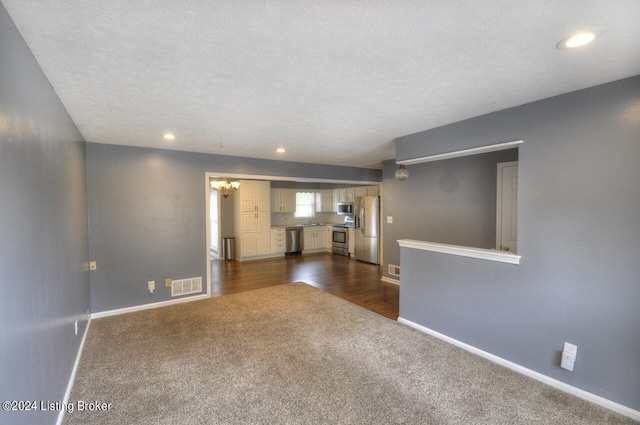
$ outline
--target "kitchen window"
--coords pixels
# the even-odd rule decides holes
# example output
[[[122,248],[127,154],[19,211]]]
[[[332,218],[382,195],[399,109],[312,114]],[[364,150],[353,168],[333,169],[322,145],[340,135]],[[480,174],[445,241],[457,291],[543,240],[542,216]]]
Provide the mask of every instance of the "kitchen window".
[[[316,209],[315,204],[315,199],[316,197],[314,192],[296,192],[296,208],[295,217],[300,218],[311,218],[315,217],[315,213]]]

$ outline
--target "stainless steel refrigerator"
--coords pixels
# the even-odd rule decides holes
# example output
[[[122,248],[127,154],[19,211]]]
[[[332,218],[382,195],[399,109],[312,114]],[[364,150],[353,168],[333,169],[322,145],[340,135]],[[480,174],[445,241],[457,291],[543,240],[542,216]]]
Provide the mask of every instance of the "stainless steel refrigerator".
[[[356,198],[354,213],[355,213],[355,254],[356,260],[367,262],[375,264],[379,264],[379,246],[380,224],[380,200],[378,196],[366,196]]]

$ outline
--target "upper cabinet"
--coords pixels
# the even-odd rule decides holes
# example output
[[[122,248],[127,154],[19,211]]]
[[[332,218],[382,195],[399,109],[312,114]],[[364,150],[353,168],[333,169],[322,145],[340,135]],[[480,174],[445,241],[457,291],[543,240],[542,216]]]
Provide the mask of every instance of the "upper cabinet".
[[[338,189],[333,189],[332,192],[332,212],[337,212],[337,205],[339,201],[340,203],[340,190]]]
[[[296,191],[293,189],[271,189],[271,212],[294,213],[296,210],[296,196],[295,198]]]
[[[333,192],[335,191],[328,189],[330,190],[321,190],[318,192],[316,192],[316,212],[331,212],[335,211],[335,206],[333,203]]]
[[[354,195],[357,199],[357,197],[362,197],[367,196],[367,187],[358,187],[354,188]]]
[[[339,202],[354,202],[355,198],[355,188],[348,188],[346,189],[341,189],[339,190],[340,194],[340,198]]]
[[[246,212],[256,212],[254,211],[266,212],[270,211],[270,205],[271,201],[270,196],[270,181],[240,180],[240,187],[237,195],[240,197],[241,211]]]

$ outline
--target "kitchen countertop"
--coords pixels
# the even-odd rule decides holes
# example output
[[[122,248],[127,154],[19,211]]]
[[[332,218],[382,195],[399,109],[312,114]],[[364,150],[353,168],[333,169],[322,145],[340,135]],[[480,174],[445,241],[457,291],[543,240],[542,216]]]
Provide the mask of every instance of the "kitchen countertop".
[[[338,224],[336,223],[314,223],[312,224],[294,224],[276,225],[272,225],[271,228],[275,229],[279,228],[296,227],[311,227],[328,226],[332,226]]]

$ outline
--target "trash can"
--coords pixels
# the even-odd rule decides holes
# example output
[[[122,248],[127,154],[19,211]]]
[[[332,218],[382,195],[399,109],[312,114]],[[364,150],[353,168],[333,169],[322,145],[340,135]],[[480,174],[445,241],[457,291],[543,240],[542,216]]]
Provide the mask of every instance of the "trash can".
[[[235,260],[235,238],[233,237],[223,237],[222,252],[222,256],[223,260]]]

